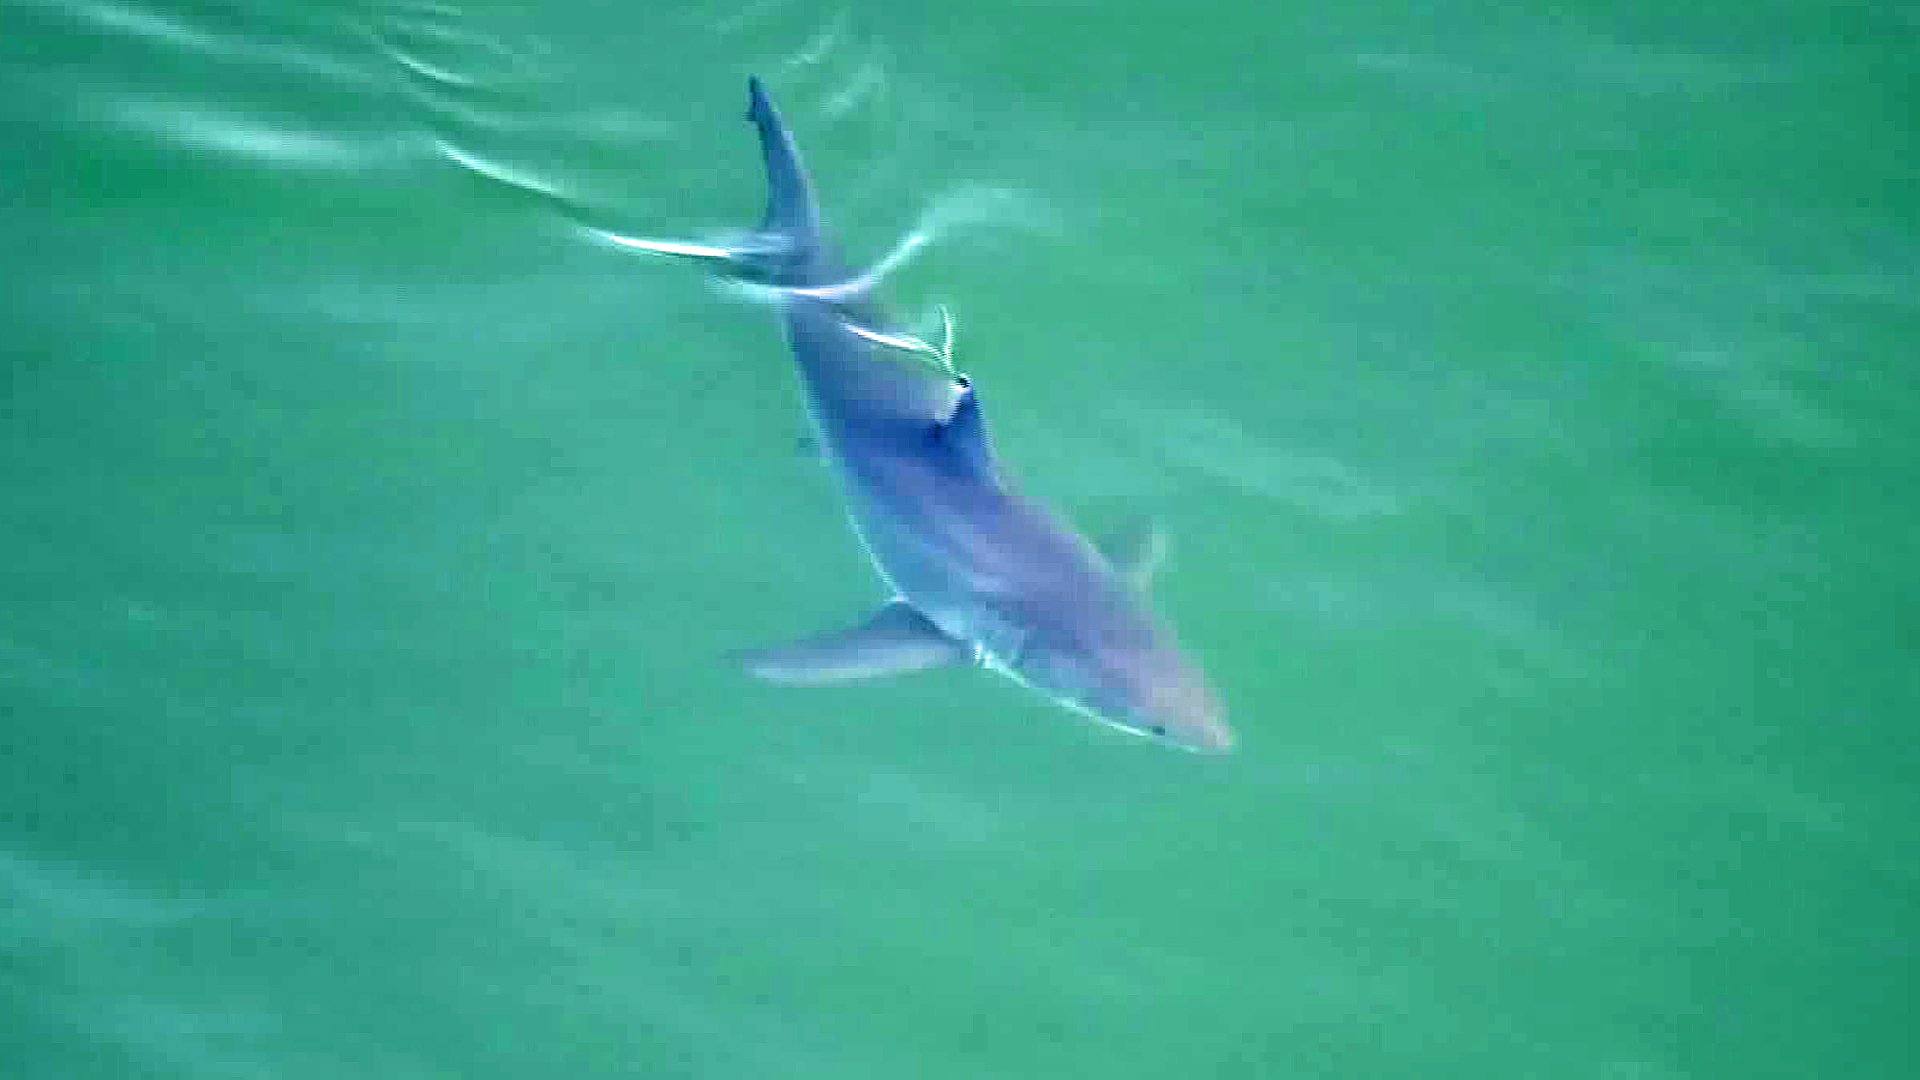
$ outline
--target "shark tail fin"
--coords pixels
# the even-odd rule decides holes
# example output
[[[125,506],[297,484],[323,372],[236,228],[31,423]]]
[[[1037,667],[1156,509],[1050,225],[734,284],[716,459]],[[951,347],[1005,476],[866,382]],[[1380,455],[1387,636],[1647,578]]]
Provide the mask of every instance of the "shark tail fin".
[[[813,190],[791,132],[784,124],[767,94],[764,83],[757,75],[749,79],[749,106],[745,118],[755,125],[759,135],[768,183],[768,203],[761,230],[779,237],[794,250],[808,250],[817,242],[820,228],[818,210]]]
[[[765,217],[758,229],[722,244],[625,236],[593,229],[602,239],[626,247],[699,261],[723,276],[756,285],[796,291],[806,279],[822,247],[822,236],[814,194],[790,131],[785,127],[758,76],[749,81],[750,102],[746,117],[758,129],[769,191]],[[818,298],[836,300],[857,295],[868,287],[868,282],[858,281],[824,288]]]

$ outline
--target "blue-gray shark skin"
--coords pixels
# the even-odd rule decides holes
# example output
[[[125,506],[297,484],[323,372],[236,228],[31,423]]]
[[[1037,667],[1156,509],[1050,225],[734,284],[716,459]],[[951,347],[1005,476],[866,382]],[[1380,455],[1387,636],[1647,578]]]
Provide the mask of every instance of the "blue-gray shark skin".
[[[758,129],[770,191],[759,244],[736,255],[733,271],[773,288],[822,452],[837,476],[854,529],[894,598],[858,627],[792,644],[738,655],[750,672],[781,683],[825,683],[955,663],[981,663],[1113,727],[1188,750],[1223,753],[1235,743],[1219,699],[1144,599],[1144,566],[1117,565],[1051,512],[1021,494],[1001,469],[990,444],[978,390],[968,379],[907,358],[875,337],[897,334],[868,288],[844,296],[849,273],[822,228],[817,202],[793,140],[757,78],[751,81],[748,117]]]

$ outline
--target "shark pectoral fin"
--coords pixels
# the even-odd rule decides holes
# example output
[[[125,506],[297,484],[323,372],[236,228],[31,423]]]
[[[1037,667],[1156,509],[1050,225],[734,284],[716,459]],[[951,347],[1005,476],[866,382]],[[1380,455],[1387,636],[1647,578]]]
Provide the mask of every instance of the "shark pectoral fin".
[[[749,672],[769,681],[792,684],[825,684],[920,670],[965,660],[971,655],[967,647],[943,634],[938,628],[904,601],[892,601],[863,623],[850,629],[771,648],[743,651],[733,655]]]
[[[1158,520],[1147,518],[1131,523],[1128,528],[1107,537],[1098,546],[1112,569],[1139,591],[1146,592],[1153,577],[1165,560],[1169,545],[1166,531]]]

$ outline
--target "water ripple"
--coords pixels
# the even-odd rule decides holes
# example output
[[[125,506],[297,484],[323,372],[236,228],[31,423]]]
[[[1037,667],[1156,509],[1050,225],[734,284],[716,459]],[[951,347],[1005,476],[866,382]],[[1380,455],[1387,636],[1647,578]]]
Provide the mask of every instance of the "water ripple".
[[[493,160],[463,149],[446,139],[436,138],[433,142],[434,147],[445,159],[478,176],[503,186],[563,202],[570,201],[559,185],[510,164]]]
[[[179,15],[129,3],[98,2],[69,5],[37,0],[47,10],[133,43],[207,59],[244,63],[282,78],[292,75],[328,80],[343,85],[367,85],[377,77],[377,67],[358,58],[287,45],[287,41],[296,39],[312,42],[334,41],[343,50],[352,33],[340,22],[309,22],[296,27],[277,25],[248,33],[217,31],[193,24]]]
[[[1168,460],[1255,495],[1280,500],[1305,512],[1340,521],[1399,513],[1403,508],[1403,498],[1363,475],[1358,469],[1328,454],[1291,451],[1268,444],[1241,425],[1222,417],[1198,414],[1166,414],[1156,411],[1128,418],[1145,437],[1149,437]]]
[[[153,99],[127,99],[110,104],[116,121],[130,128],[234,158],[285,168],[357,171],[400,164],[419,158],[419,142],[402,132],[376,131],[348,134],[296,129],[291,122],[276,122],[222,111],[202,105]]]

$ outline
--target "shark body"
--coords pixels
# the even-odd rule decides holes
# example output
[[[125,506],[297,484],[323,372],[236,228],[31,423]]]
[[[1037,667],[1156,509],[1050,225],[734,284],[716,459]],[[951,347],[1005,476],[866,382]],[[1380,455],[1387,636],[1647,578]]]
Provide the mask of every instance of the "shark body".
[[[1096,720],[1182,749],[1223,753],[1235,743],[1216,695],[1145,600],[1153,552],[1102,553],[1055,514],[1022,494],[1002,471],[991,446],[977,389],[968,378],[901,358],[892,342],[903,340],[878,305],[871,282],[848,287],[853,279],[822,228],[817,201],[793,139],[757,78],[751,80],[748,118],[758,131],[769,187],[767,212],[754,246],[729,254],[733,272],[773,289],[822,453],[837,476],[852,525],[893,598],[858,626],[781,646],[737,654],[749,672],[773,681],[815,685],[970,661],[997,670]]]

